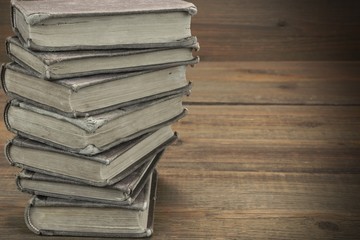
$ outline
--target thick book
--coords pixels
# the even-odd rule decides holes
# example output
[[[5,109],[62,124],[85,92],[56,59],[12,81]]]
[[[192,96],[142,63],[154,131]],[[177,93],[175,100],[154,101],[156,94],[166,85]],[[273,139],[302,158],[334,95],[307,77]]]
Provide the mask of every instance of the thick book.
[[[38,195],[68,199],[87,201],[120,205],[128,205],[133,204],[135,199],[141,198],[141,191],[154,170],[164,151],[164,150],[156,155],[156,157],[146,162],[134,170],[127,176],[112,185],[106,186],[95,186],[76,181],[71,178],[54,176],[55,175],[45,174],[40,172],[36,172],[23,169],[16,177],[16,184],[19,190],[23,192]]]
[[[152,161],[158,153],[162,151],[169,145],[176,140],[177,136],[171,129],[169,125],[160,129],[152,133],[147,134],[131,141],[120,144],[102,153],[92,156],[86,156],[79,154],[75,154],[48,146],[29,139],[16,137],[6,144],[5,151],[5,155],[10,164],[21,168],[56,176],[96,186],[105,186],[114,184],[127,176],[140,166],[146,162]]]
[[[182,95],[163,98],[144,103],[121,108],[100,114],[78,118],[74,118],[66,116],[14,99],[5,106],[4,115],[4,120],[5,124],[9,130],[21,136],[45,143],[49,145],[69,151],[86,155],[93,155],[104,151],[120,143],[125,142],[165,126],[168,126],[182,118],[186,114],[187,110],[182,106]]]
[[[144,186],[145,197],[137,203],[127,206],[121,206],[63,199],[39,196],[33,196],[25,210],[25,220],[26,224],[31,231],[37,234],[44,235],[83,236],[108,237],[149,237],[153,232],[153,224],[156,195],[157,179],[156,170],[152,175],[148,184]]]
[[[6,42],[6,48],[8,56],[13,60],[25,68],[29,68],[36,73],[38,77],[46,79],[59,79],[83,76],[89,76],[94,74],[126,72],[184,65],[189,63],[189,61],[197,62],[198,57],[194,57],[192,53],[194,49],[197,50],[199,46],[195,37],[190,38],[186,44],[180,47],[164,48],[131,49],[97,50],[70,51],[62,52],[36,52],[23,47],[17,37],[9,37]]]
[[[54,50],[109,48],[140,48],[168,46],[176,45],[184,39],[191,36],[191,16],[197,13],[197,8],[191,3],[179,0],[85,0],[56,0],[33,0],[29,1],[19,0],[11,0],[12,25],[13,29],[21,38],[26,47],[43,51]]]
[[[23,68],[14,62],[3,65],[1,75],[1,80],[4,91],[12,98],[16,98],[28,102],[48,107],[66,114],[70,114],[77,116],[91,115],[130,105],[147,101],[183,92],[185,93],[189,91],[190,85],[186,78],[186,65],[162,69],[132,72],[126,73],[105,74],[65,79],[54,81],[47,81],[38,77],[31,72]],[[48,96],[51,92],[51,97]]]

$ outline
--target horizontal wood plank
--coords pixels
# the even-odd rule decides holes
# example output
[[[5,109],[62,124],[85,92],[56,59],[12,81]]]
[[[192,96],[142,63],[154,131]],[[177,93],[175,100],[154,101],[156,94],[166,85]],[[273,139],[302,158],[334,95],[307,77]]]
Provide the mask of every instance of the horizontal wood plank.
[[[346,1],[328,0],[319,0],[315,1],[307,0],[294,1],[282,0],[267,1],[263,0],[226,0],[222,1],[192,0],[198,7],[199,13],[193,18],[192,30],[193,34],[197,35],[202,46],[201,55],[204,60],[215,61],[227,61],[250,60],[260,61],[267,60],[359,60],[360,52],[359,40],[360,36],[360,2],[353,0]]]
[[[297,105],[360,105],[360,62],[201,62],[193,68],[188,68],[188,79],[193,82],[193,87],[191,96],[184,101],[195,103],[216,104],[274,104]]]
[[[179,132],[180,139],[176,145],[172,146],[167,156],[166,167],[175,169],[180,167],[189,170],[193,169],[211,171],[279,172],[348,173],[360,173],[360,156],[360,107],[284,106],[189,106],[189,115],[174,126],[174,130]]]
[[[206,171],[201,171],[184,169],[186,178],[180,169],[169,169],[160,167],[160,176],[159,193],[156,211],[155,236],[181,238],[192,238],[195,231],[197,237],[205,239],[211,238],[242,239],[311,239],[312,235],[319,239],[330,239],[335,237],[339,239],[358,238],[359,234],[356,230],[360,225],[359,211],[360,203],[352,200],[360,198],[357,183],[360,179],[351,175],[334,175],[322,174],[318,175],[310,174],[274,174],[231,172],[233,173]]]

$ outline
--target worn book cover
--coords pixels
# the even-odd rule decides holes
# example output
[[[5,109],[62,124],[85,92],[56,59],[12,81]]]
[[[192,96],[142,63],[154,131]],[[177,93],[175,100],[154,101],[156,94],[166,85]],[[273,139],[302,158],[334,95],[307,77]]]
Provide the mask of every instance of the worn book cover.
[[[79,201],[39,196],[33,196],[25,210],[25,221],[28,228],[36,234],[45,235],[80,236],[109,237],[150,237],[153,231],[153,223],[155,202],[156,198],[157,175],[155,170],[150,180],[144,187],[145,195],[143,199],[135,200],[136,204],[125,206],[120,206],[90,202]]]
[[[32,194],[52,197],[88,201],[121,205],[126,205],[133,204],[134,200],[137,198],[151,174],[154,170],[164,151],[164,150],[156,154],[156,157],[138,167],[134,166],[134,170],[126,177],[111,185],[99,187],[83,183],[84,182],[74,181],[72,178],[62,177],[27,170],[23,170],[16,176],[16,185],[20,191]]]
[[[100,50],[67,51],[65,52],[36,52],[23,47],[17,37],[9,37],[6,42],[6,48],[8,56],[24,68],[29,68],[37,73],[38,76],[45,79],[59,79],[83,76],[89,76],[94,74],[126,72],[153,69],[176,66],[185,65],[192,61],[194,65],[199,59],[193,56],[192,52],[199,49],[199,45],[195,37],[189,38],[186,43],[182,46],[167,48],[128,49]]]
[[[186,114],[186,110],[182,104],[182,95],[177,95],[154,100],[141,104],[134,105],[91,116],[76,118],[72,118],[19,101],[15,99],[10,102],[5,106],[4,115],[4,121],[8,129],[13,132],[22,136],[59,148],[72,152],[88,155],[93,155],[106,150],[112,147],[163,127],[168,126],[182,118]]]
[[[160,98],[177,94],[189,95],[190,91],[191,85],[186,78],[186,65],[162,69],[132,72],[126,73],[104,74],[90,76],[65,79],[54,81],[47,81],[39,78],[30,71],[13,62],[3,65],[1,75],[1,80],[3,88],[7,95],[11,98],[15,98],[65,115],[81,116],[98,114],[119,108],[149,101]],[[48,93],[53,93],[50,98]]]
[[[21,39],[24,45],[28,48],[44,51],[55,51],[79,49],[114,48],[140,48],[159,47],[179,45],[186,38],[191,36],[191,16],[197,13],[197,9],[194,4],[179,0],[107,0],[59,0],[55,1],[49,0],[33,0],[29,1],[17,0],[11,0],[11,17],[13,29]]]
[[[70,153],[29,139],[16,137],[7,143],[5,147],[5,155],[10,164],[25,169],[83,183],[96,186],[105,186],[112,185],[126,177],[142,165],[151,161],[155,158],[161,155],[157,155],[177,139],[177,135],[172,131],[170,127],[164,127],[152,133],[146,134],[133,140],[118,145],[106,151],[92,156],[88,156],[81,154]]]

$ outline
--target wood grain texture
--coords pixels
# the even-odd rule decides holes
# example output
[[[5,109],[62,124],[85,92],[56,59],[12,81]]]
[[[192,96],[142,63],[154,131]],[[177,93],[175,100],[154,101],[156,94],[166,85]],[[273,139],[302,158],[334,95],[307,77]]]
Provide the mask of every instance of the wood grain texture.
[[[180,133],[180,140],[167,151],[163,161],[159,162],[160,179],[156,226],[159,230],[154,235],[165,238],[169,233],[166,228],[170,226],[170,236],[177,238],[191,238],[195,236],[204,239],[214,238],[237,239],[356,239],[360,236],[357,230],[360,225],[360,177],[359,173],[360,143],[359,107],[287,106],[197,106],[189,106],[190,112],[188,117],[173,127]]]
[[[288,106],[189,106],[189,115],[173,127],[179,132],[180,140],[177,145],[172,148],[172,156],[167,155],[168,161],[166,166],[174,169],[181,168],[189,171],[193,169],[211,171],[274,172],[333,173],[358,173],[360,169],[360,124],[358,120],[360,116],[359,107]],[[182,161],[171,160],[171,158],[180,159]]]
[[[191,96],[184,100],[191,103],[230,104],[273,104],[312,105],[356,105],[360,103],[360,62],[355,61],[341,62],[330,61],[322,62],[313,62],[309,61],[303,62],[240,62],[201,62],[193,68],[188,69],[188,79],[194,82]]]
[[[194,4],[199,8],[198,14],[193,19],[192,31],[199,37],[202,49],[200,53],[203,60],[218,61],[255,60],[259,61],[270,60],[358,60],[360,55],[360,48],[359,44],[360,36],[360,2],[353,0],[344,1],[330,0],[319,0],[315,1],[307,0],[296,1],[288,0],[273,0],[269,1],[261,0],[226,0],[222,1],[194,0]]]

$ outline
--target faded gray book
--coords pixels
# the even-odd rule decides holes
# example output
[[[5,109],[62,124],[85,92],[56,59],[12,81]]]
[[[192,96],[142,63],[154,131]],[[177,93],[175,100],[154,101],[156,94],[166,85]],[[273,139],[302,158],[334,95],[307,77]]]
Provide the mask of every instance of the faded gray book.
[[[44,235],[84,236],[109,237],[148,237],[152,235],[153,231],[153,223],[155,202],[156,198],[157,175],[155,170],[150,179],[149,183],[144,186],[144,198],[136,200],[134,204],[127,206],[118,206],[114,205],[80,201],[69,200],[39,196],[33,196],[25,210],[25,220],[26,224],[30,230],[37,234]]]
[[[14,165],[21,168],[37,172],[41,172],[49,175],[56,176],[96,186],[105,186],[112,185],[123,179],[136,169],[146,162],[152,161],[158,153],[162,151],[177,138],[177,137],[168,125],[152,133],[146,134],[133,140],[118,145],[106,151],[93,156],[86,156],[79,154],[73,154],[67,151],[63,151],[29,139],[15,137],[12,141],[8,142],[5,148],[5,155],[10,164]]]
[[[85,0],[56,0],[33,0],[29,1],[11,0],[12,24],[13,29],[21,38],[26,47],[43,51],[52,51],[76,49],[115,48],[144,48],[176,45],[184,39],[191,36],[191,17],[197,13],[197,8],[191,3],[179,0]]]
[[[53,111],[59,111],[66,115],[80,116],[91,115],[134,104],[148,101],[182,92],[185,94],[189,91],[190,85],[186,78],[186,65],[162,69],[123,73],[105,74],[49,81],[40,78],[31,71],[25,69],[13,62],[2,66],[1,80],[4,91],[12,98],[16,98],[37,105],[45,106],[48,108],[54,108]],[[195,62],[189,62],[190,65]],[[48,96],[51,92],[51,97]]]
[[[6,42],[6,48],[8,56],[24,68],[29,68],[37,74],[40,78],[49,79],[59,79],[83,76],[89,76],[94,74],[126,72],[151,69],[163,67],[168,67],[184,65],[191,61],[197,61],[198,58],[193,56],[192,52],[199,49],[199,45],[195,37],[190,38],[180,46],[168,48],[125,49],[99,50],[68,51],[64,52],[38,52],[30,50],[21,45],[20,40],[16,37],[9,37]]]
[[[74,118],[66,116],[14,99],[5,106],[4,115],[4,122],[9,130],[21,136],[45,143],[49,145],[69,151],[86,155],[93,155],[104,151],[114,146],[145,134],[170,125],[183,117],[187,111],[182,104],[182,95],[175,95],[143,103],[121,108],[100,114],[78,118]]]
[[[16,176],[16,184],[19,190],[23,192],[38,195],[68,199],[105,203],[119,205],[129,205],[134,203],[135,199],[138,199],[139,194],[143,194],[141,191],[154,170],[164,151],[164,150],[155,155],[157,156],[144,163],[139,167],[134,166],[135,170],[131,170],[129,175],[109,186],[96,186],[73,180],[74,179],[64,176],[60,177],[55,174],[55,175],[44,174],[45,173],[31,171],[24,169]]]

